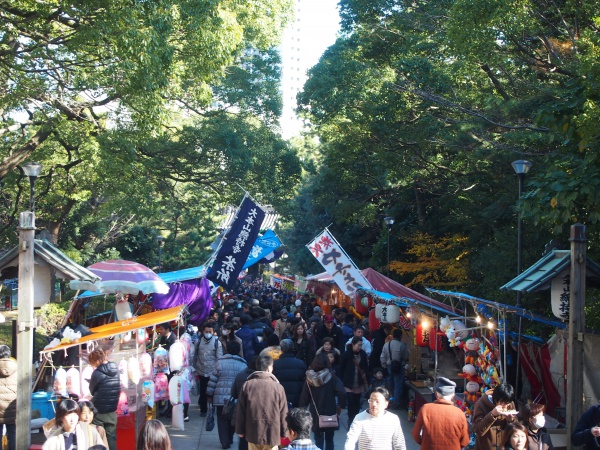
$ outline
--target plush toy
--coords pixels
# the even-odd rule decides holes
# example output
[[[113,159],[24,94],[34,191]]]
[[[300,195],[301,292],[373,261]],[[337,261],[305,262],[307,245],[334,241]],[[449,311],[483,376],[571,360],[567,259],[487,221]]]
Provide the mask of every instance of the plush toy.
[[[440,322],[440,326],[439,328],[441,332],[447,333],[449,328],[453,327],[452,326],[450,318],[447,316],[443,318],[442,318]]]
[[[446,336],[448,339],[449,343],[449,347],[456,347],[457,345],[457,337],[454,329],[451,325],[446,331]]]
[[[463,348],[466,353],[465,358],[465,364],[475,364],[476,359],[478,358],[479,340],[475,338],[471,338],[466,341],[464,348]]]

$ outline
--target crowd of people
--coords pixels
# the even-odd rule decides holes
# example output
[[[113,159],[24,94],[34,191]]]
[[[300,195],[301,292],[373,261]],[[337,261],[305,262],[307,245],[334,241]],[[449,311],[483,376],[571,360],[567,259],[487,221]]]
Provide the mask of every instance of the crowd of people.
[[[335,308],[327,315],[312,297],[275,289],[259,281],[243,284],[237,292],[216,297],[209,318],[198,329],[188,326],[186,331],[193,336],[193,364],[196,374],[200,415],[205,418],[214,405],[219,440],[223,449],[231,449],[236,433],[239,437],[238,450],[262,450],[284,448],[291,450],[334,450],[334,436],[340,425],[341,410],[347,409],[345,450],[405,450],[406,445],[398,416],[389,410],[403,407],[404,375],[408,361],[408,349],[402,341],[402,330],[385,323],[373,332],[344,308]],[[462,411],[454,406],[455,382],[440,376],[435,385],[435,401],[421,406],[412,431],[413,440],[424,449],[459,450],[471,444],[471,432],[475,433],[474,449],[553,450],[553,445],[544,423],[544,406],[533,402],[516,411],[513,387],[504,383],[485,393],[476,403],[470,425]],[[87,357],[94,370],[90,381],[91,401],[64,400],[57,404],[55,420],[47,424],[45,450],[116,449],[116,411],[120,393],[118,367],[98,348]],[[593,407],[583,415],[572,435],[572,442],[588,449],[600,448],[600,407]],[[168,434],[160,420],[150,420],[145,423],[138,437],[138,450],[172,450]],[[0,345],[0,406],[3,399],[3,388],[11,378],[1,376],[14,361]],[[10,449],[14,448],[14,411],[7,407],[1,419],[6,426]],[[158,326],[162,345],[168,349],[178,338],[169,323]],[[170,409],[167,401],[159,412],[168,416]],[[184,407],[185,422],[189,420],[187,403]],[[368,407],[361,411],[365,399]]]

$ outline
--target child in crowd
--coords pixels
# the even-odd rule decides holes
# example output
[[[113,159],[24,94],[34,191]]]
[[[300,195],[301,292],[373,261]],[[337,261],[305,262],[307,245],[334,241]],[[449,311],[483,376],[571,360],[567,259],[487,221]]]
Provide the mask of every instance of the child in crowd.
[[[312,417],[310,412],[305,409],[293,408],[288,413],[286,417],[287,427],[286,434],[290,441],[287,447],[281,450],[321,450],[311,441],[310,436],[312,425]]]
[[[384,374],[384,370],[380,367],[377,367],[372,370],[373,378],[371,384],[371,388],[370,392],[372,392],[378,387],[382,387],[387,389],[387,380]]]

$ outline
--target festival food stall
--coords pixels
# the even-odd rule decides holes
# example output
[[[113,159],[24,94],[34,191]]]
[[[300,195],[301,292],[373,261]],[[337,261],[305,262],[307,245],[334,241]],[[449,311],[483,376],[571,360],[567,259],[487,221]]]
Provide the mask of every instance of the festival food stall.
[[[117,412],[117,445],[120,450],[136,448],[136,440],[139,430],[148,417],[155,416],[155,401],[168,399],[169,395],[166,375],[169,371],[169,362],[171,362],[171,371],[183,373],[188,365],[189,345],[182,337],[171,348],[169,357],[165,360],[166,351],[150,342],[148,336],[160,323],[175,322],[174,330],[183,325],[187,311],[184,305],[129,318],[90,329],[91,334],[71,341],[67,338],[57,346],[46,348],[40,352],[40,360],[54,375],[54,393],[60,397],[76,396],[80,399],[90,399],[89,382],[93,369],[88,363],[88,354],[96,348],[102,348],[107,355],[109,361],[115,362],[119,368],[121,387],[121,396]],[[56,366],[53,354],[64,355],[72,348],[76,348],[79,362],[69,367]],[[177,366],[173,366],[174,346],[181,351]],[[179,379],[181,391],[174,395],[181,398],[186,387]],[[182,403],[172,399],[173,403]]]

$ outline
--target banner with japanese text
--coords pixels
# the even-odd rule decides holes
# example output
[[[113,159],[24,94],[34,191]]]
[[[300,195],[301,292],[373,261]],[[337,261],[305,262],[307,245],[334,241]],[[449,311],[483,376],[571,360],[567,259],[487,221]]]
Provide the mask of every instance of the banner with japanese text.
[[[328,229],[326,229],[319,235],[307,246],[313,255],[322,265],[328,274],[332,276],[333,280],[346,295],[351,296],[360,287],[373,289],[371,285],[340,245],[330,233]]]
[[[275,232],[271,230],[267,230],[263,235],[257,238],[252,247],[247,260],[243,267],[246,268],[258,263],[262,259],[279,248],[282,244]]]
[[[232,289],[240,272],[241,272],[259,233],[263,221],[266,213],[253,201],[247,195],[239,208],[236,216],[228,232],[223,240],[213,263],[206,277],[210,281],[223,287],[228,290]]]

